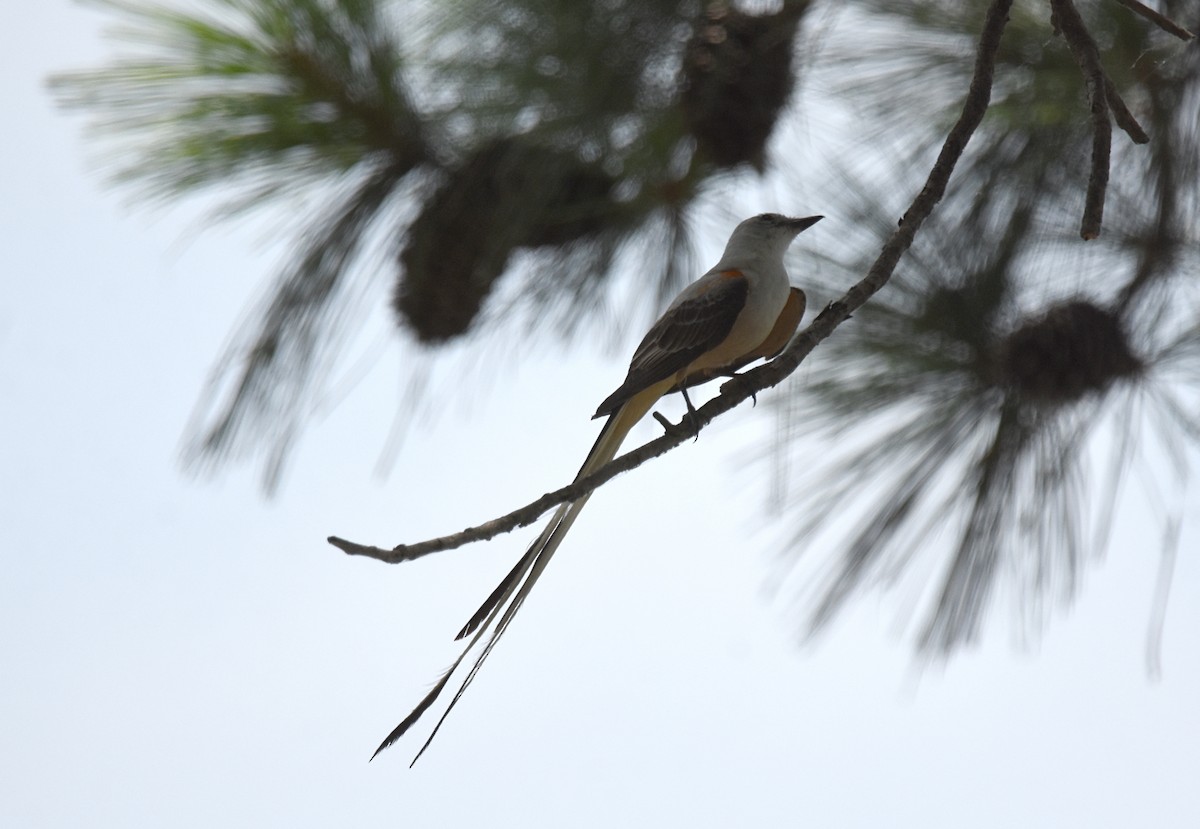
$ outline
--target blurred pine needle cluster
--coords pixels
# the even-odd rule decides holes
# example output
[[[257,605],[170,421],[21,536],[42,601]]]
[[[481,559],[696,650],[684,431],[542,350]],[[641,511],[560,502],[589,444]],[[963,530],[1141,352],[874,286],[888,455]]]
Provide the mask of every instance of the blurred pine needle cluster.
[[[565,331],[582,324],[614,287],[621,262],[637,261],[658,301],[689,279],[694,232],[719,182],[760,176],[780,188],[799,181],[838,230],[819,269],[793,268],[815,308],[858,279],[921,180],[963,97],[987,1],[729,3],[694,0],[202,0],[173,5],[108,0],[122,54],[105,67],[59,76],[52,85],[63,104],[87,112],[119,182],[153,201],[209,190],[223,196],[226,216],[316,191],[321,206],[297,221],[295,253],[216,369],[190,455],[202,464],[263,455],[273,482],[360,310],[370,279],[385,270],[398,328],[431,353],[469,333],[493,340],[502,333],[480,328],[498,287],[522,276],[516,298]],[[887,286],[816,352],[773,403],[784,427],[765,453],[784,475],[786,511],[799,527],[787,554],[823,557],[808,624],[817,630],[863,589],[897,584],[907,572],[926,580],[918,642],[927,653],[946,654],[974,639],[1001,586],[1008,584],[1024,619],[1037,624],[1050,606],[1073,597],[1087,563],[1102,551],[1123,480],[1141,457],[1171,527],[1200,431],[1200,117],[1200,46],[1114,1],[1079,9],[1101,58],[1116,121],[1102,235],[1086,244],[1078,236],[1093,137],[1085,78],[1046,1],[1018,0],[1003,36],[990,109],[952,180],[950,192]],[[818,123],[808,104],[840,108],[854,127],[837,133],[839,165],[822,162],[780,127]],[[1193,32],[1200,24],[1195,3],[1163,0],[1161,13]]]

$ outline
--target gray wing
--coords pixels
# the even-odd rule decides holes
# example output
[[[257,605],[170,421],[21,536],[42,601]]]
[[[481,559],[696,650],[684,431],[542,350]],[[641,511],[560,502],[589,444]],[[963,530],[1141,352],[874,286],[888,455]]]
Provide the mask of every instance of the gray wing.
[[[670,308],[652,327],[635,352],[626,378],[622,385],[600,404],[593,418],[610,414],[639,392],[655,383],[672,377],[696,359],[721,343],[728,335],[745,305],[749,290],[748,281],[739,272],[727,272],[720,278],[712,281],[711,288]]]
[[[800,288],[792,287],[787,301],[770,334],[757,348],[726,366],[717,366],[692,373],[670,391],[678,391],[708,382],[718,377],[729,377],[751,362],[760,359],[771,360],[780,354],[788,344],[797,331],[806,307],[806,296]]]

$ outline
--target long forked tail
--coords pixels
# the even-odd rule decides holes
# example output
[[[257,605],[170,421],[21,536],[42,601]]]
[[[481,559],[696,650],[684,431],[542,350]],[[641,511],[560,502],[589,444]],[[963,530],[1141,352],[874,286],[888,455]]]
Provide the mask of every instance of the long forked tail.
[[[383,740],[371,759],[397,741],[436,701],[466,658],[490,630],[483,648],[445,710],[412,762],[416,763],[428,747],[451,711],[474,679],[486,659],[511,622],[588,500],[591,492],[576,500],[558,507],[546,526],[522,557],[461,630],[455,639],[471,638],[464,650],[410,714]],[[656,384],[633,396],[609,418],[575,478],[577,482],[593,473],[614,457],[627,434],[671,385],[671,380]]]

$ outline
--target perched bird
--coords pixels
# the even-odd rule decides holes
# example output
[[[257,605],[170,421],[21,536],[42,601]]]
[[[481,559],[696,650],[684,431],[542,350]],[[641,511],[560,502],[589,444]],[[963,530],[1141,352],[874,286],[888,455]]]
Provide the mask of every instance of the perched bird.
[[[794,334],[804,310],[804,292],[790,286],[782,258],[796,235],[824,217],[793,218],[767,212],[744,220],[735,228],[718,263],[703,276],[683,289],[651,328],[635,352],[625,381],[599,405],[593,418],[609,417],[576,477],[576,482],[596,471],[613,458],[629,431],[663,395],[678,388],[684,395],[690,414],[693,410],[685,390],[692,385],[731,373],[754,360],[776,356]],[[456,640],[472,636],[468,646],[428,694],[379,746],[372,758],[399,739],[439,697],[456,671],[485,633],[491,633],[455,695],[413,762],[420,758],[516,614],[590,497],[590,493],[558,507],[544,530],[458,634]]]

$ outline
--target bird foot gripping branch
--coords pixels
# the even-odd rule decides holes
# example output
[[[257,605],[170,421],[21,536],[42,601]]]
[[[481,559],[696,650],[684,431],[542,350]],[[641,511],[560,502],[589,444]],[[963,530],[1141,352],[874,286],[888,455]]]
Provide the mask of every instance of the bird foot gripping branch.
[[[579,482],[612,460],[630,429],[647,414],[663,395],[677,390],[683,393],[690,413],[677,425],[653,413],[670,435],[682,430],[698,435],[698,421],[686,393],[687,387],[732,374],[731,384],[744,382],[735,372],[752,361],[777,355],[793,336],[804,310],[804,293],[790,285],[782,257],[797,235],[824,217],[791,218],[769,212],[746,219],[735,228],[718,263],[696,281],[685,287],[651,328],[634,353],[625,381],[600,404],[594,416],[608,418],[574,481]],[[474,663],[413,762],[421,756],[514,617],[589,498],[590,491],[556,508],[551,519],[532,545],[461,630],[456,638],[469,640],[462,653],[413,711],[389,734],[376,751],[376,755],[399,739],[435,702],[470,652],[487,636]]]
[[[729,389],[736,393],[743,392],[748,392],[752,402],[752,406],[757,406],[757,393],[752,386],[749,385],[742,374],[737,372],[733,372],[728,375],[728,379],[721,385],[721,392],[724,393]]]
[[[691,412],[687,413],[680,419],[679,423],[673,423],[665,416],[655,410],[651,414],[663,429],[664,433],[670,436],[693,437],[698,440],[699,426]]]

